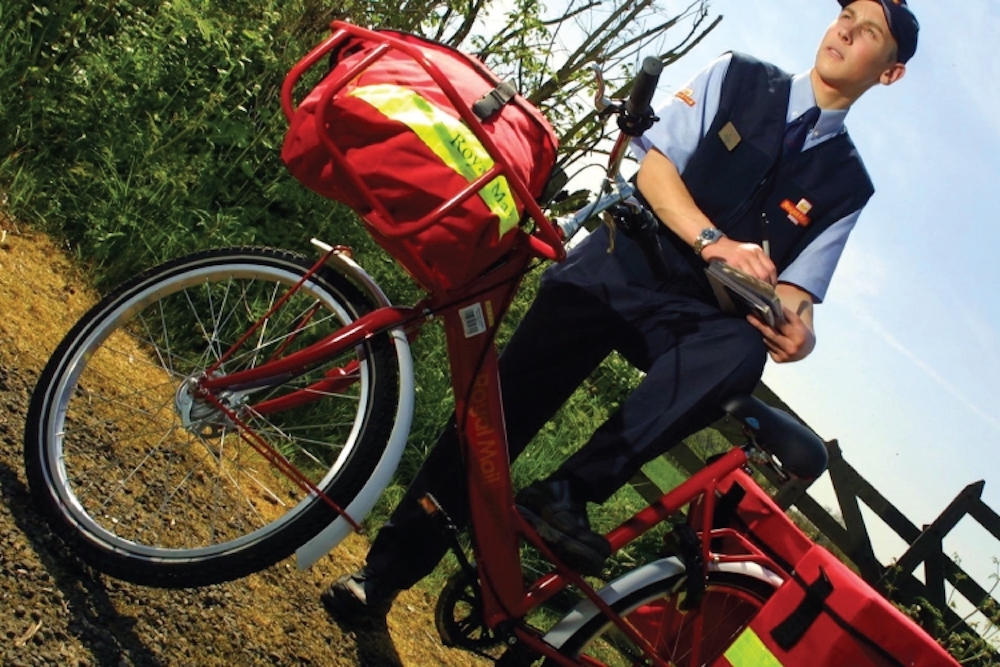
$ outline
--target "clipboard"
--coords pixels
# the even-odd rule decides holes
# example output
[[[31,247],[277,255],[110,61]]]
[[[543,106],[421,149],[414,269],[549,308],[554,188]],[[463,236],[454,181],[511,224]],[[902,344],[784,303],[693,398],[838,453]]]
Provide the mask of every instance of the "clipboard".
[[[717,260],[710,262],[705,271],[706,275],[722,310],[729,313],[744,315],[753,314],[772,328],[776,328],[785,322],[782,306],[772,286],[730,266],[722,261]]]

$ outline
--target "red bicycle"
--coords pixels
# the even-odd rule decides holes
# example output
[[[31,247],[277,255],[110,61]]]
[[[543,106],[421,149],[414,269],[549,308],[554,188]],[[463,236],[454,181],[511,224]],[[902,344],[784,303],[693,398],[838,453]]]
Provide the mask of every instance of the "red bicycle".
[[[719,484],[752,461],[804,477],[817,477],[826,465],[825,445],[810,430],[750,397],[734,397],[725,407],[745,428],[748,440],[606,535],[615,552],[694,502],[700,507],[686,526],[683,552],[648,563],[599,588],[560,562],[513,506],[493,336],[527,268],[539,258],[561,259],[563,243],[587,220],[631,202],[632,186],[618,174],[628,137],[622,134],[612,152],[603,196],[576,213],[552,223],[500,162],[490,174],[506,173],[533,224],[505,256],[469,284],[408,307],[394,306],[346,248],[318,244],[318,260],[276,249],[244,248],[213,250],[171,261],[134,278],[104,298],[67,335],[44,370],[33,397],[26,427],[25,458],[31,489],[56,530],[80,558],[109,575],[150,586],[185,587],[212,584],[258,571],[296,552],[306,566],[330,550],[365,517],[395,470],[411,424],[414,388],[409,342],[428,321],[444,322],[459,424],[467,455],[475,565],[464,562],[464,576],[446,591],[438,620],[447,641],[476,650],[496,639],[510,646],[504,664],[613,665],[705,665],[720,659],[790,573],[739,531],[711,525]],[[568,586],[577,589],[584,600],[556,623],[540,621],[535,612]],[[611,104],[598,93],[603,108],[625,115],[648,108],[656,76],[642,74],[628,104]],[[525,540],[552,562],[552,571],[526,583],[518,549]],[[332,43],[361,29],[336,24]]]

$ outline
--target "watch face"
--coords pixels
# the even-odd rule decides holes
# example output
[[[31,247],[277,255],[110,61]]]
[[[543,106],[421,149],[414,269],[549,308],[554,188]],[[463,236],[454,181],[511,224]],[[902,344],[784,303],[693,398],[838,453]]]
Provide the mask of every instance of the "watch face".
[[[703,249],[708,245],[712,244],[721,239],[725,235],[717,228],[704,228],[699,234],[694,244],[693,248],[694,252],[700,256]]]

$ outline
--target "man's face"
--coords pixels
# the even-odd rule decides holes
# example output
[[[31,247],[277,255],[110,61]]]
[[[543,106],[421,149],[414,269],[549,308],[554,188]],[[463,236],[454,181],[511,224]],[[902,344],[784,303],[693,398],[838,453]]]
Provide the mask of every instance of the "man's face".
[[[894,79],[894,71],[901,66],[896,61],[897,45],[890,32],[881,4],[870,0],[858,0],[843,8],[837,19],[827,30],[821,42],[816,59],[816,71],[827,85],[854,99],[876,83],[891,83]]]

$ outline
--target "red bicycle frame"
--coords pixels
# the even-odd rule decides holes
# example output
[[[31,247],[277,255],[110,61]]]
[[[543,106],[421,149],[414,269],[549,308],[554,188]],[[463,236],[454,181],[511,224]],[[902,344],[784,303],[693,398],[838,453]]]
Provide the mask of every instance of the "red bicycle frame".
[[[219,392],[282,382],[361,343],[366,338],[404,325],[416,329],[433,315],[443,320],[448,348],[459,428],[467,469],[471,524],[482,594],[484,620],[493,629],[514,620],[513,634],[529,648],[565,666],[578,664],[544,643],[539,632],[520,621],[530,612],[570,585],[575,586],[644,651],[652,664],[665,665],[645,639],[627,621],[613,611],[580,575],[563,565],[515,509],[494,337],[529,263],[535,258],[526,244],[512,253],[508,260],[444,304],[430,298],[411,308],[383,307],[357,319],[329,337],[295,353],[231,375],[206,374],[199,382],[199,393],[229,414],[245,439],[302,488],[321,497],[357,529],[357,520],[347,515],[244,424],[237,415],[212,398]],[[717,483],[728,473],[747,464],[748,450],[736,447],[606,535],[615,552],[668,518],[699,497],[704,507],[701,517],[712,517]],[[695,525],[696,531],[706,534],[702,540],[702,562],[753,561],[778,574],[781,568],[735,531]],[[326,380],[278,399],[250,406],[256,412],[273,412],[316,399],[316,387],[330,383],[350,383],[353,377],[349,368],[329,370]],[[519,550],[521,539],[527,540],[555,564],[555,569],[527,587],[523,577]],[[709,553],[712,536],[732,536],[745,546],[739,555]],[[308,275],[290,290],[289,295],[308,279]],[[325,257],[312,268],[317,271],[329,257]]]

